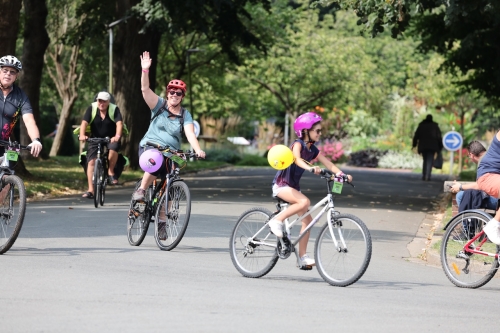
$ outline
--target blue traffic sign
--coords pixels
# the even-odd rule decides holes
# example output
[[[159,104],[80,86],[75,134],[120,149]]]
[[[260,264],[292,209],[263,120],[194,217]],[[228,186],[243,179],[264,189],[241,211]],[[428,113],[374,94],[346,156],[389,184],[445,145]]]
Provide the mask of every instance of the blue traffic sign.
[[[453,151],[457,151],[462,146],[463,142],[462,136],[458,132],[454,131],[451,131],[446,133],[443,137],[443,145],[446,150],[453,152]]]

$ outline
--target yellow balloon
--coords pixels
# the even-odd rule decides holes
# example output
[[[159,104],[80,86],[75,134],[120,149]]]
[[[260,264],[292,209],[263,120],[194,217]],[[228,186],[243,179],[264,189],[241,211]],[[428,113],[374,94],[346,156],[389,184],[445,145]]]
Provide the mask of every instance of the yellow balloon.
[[[278,170],[282,170],[288,168],[294,161],[294,157],[292,152],[290,148],[284,145],[274,145],[269,151],[267,157],[268,157],[268,161],[271,167]]]

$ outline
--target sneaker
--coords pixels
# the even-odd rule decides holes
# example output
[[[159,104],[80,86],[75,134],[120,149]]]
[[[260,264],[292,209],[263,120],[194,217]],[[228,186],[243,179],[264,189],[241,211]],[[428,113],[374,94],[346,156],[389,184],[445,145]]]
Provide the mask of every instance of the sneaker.
[[[283,222],[273,219],[269,221],[268,225],[272,233],[278,237],[281,238],[283,237]]]
[[[132,196],[132,199],[137,201],[144,200],[145,196],[145,190],[140,188],[134,192]]]
[[[158,238],[163,241],[167,239],[166,225],[166,221],[159,220],[158,223]]]
[[[493,244],[500,245],[500,223],[494,219],[492,219],[487,223],[483,229],[483,230]]]
[[[300,258],[300,264],[303,266],[315,266],[315,260],[311,258],[306,254]]]

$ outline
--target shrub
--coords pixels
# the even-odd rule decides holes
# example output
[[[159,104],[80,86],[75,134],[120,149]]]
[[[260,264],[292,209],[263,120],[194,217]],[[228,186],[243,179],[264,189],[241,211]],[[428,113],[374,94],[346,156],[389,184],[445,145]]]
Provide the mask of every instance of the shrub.
[[[334,162],[338,161],[343,156],[344,152],[342,148],[342,143],[337,141],[331,142],[327,140],[326,139],[324,143],[317,146],[321,153],[330,160]]]
[[[348,166],[349,165],[364,167],[370,167],[375,168],[378,166],[378,162],[381,157],[387,153],[387,151],[382,151],[374,149],[368,149],[359,151],[350,154],[348,162]]]
[[[378,162],[378,166],[382,168],[405,169],[417,169],[421,167],[422,162],[422,158],[418,155],[410,151],[402,151],[398,152],[394,151],[389,151],[388,153],[381,157]]]
[[[207,161],[211,161],[224,162],[234,164],[241,160],[241,157],[237,151],[229,149],[211,149],[206,151],[206,159]]]
[[[267,158],[261,156],[248,154],[245,154],[241,160],[236,163],[236,165],[247,166],[269,166],[269,164]]]

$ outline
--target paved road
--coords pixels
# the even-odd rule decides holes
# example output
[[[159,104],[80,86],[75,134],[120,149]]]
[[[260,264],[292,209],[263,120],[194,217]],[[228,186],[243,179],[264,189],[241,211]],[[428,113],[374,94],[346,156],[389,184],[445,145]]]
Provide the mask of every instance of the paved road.
[[[373,237],[373,254],[370,266],[360,281],[347,288],[332,287],[322,280],[317,271],[299,271],[292,258],[281,262],[265,277],[258,279],[243,278],[232,265],[228,251],[228,237],[239,213],[254,206],[274,207],[269,199],[272,170],[254,168],[208,172],[186,177],[194,202],[191,221],[185,237],[175,251],[165,252],[157,249],[151,231],[141,247],[129,247],[126,237],[126,214],[131,187],[121,187],[108,192],[108,200],[103,208],[95,209],[92,201],[75,196],[29,204],[26,219],[20,237],[11,250],[0,258],[3,273],[0,278],[0,325],[2,332],[134,332],[138,331],[209,332],[267,332],[286,331],[403,332],[447,331],[464,332],[493,330],[497,327],[495,312],[500,291],[498,278],[478,290],[466,290],[454,287],[446,278],[441,269],[410,261],[407,245],[413,238],[426,214],[433,209],[432,201],[442,190],[442,182],[436,177],[432,182],[422,182],[418,174],[349,170],[354,176],[356,188],[346,188],[336,202],[340,211],[357,215],[367,223]],[[324,185],[317,176],[305,174],[303,190],[315,201],[322,197]],[[315,229],[308,249],[312,254]]]

